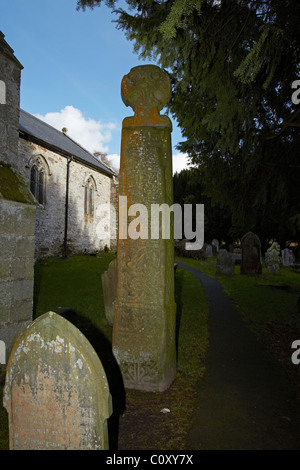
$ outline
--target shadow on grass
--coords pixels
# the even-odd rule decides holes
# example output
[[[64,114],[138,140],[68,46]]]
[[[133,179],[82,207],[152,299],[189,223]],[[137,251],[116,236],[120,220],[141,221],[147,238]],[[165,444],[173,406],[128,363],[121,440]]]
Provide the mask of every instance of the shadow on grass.
[[[66,309],[60,313],[60,315],[77,327],[90,343],[99,357],[105,371],[112,399],[113,409],[113,413],[108,420],[109,450],[117,450],[119,427],[119,416],[125,412],[125,390],[121,373],[116,360],[112,352],[112,345],[102,332],[93,325],[93,323],[79,313],[71,309]]]
[[[181,270],[177,271],[176,269],[175,276],[175,300],[177,308],[176,309],[176,334],[175,332],[176,348],[177,359],[178,361],[179,339],[180,323],[181,321],[183,305],[182,300],[183,277],[183,271]]]
[[[41,269],[42,261],[37,261],[39,262],[35,262],[34,269],[34,281],[33,302],[33,319],[37,318],[36,317],[37,308],[40,290],[40,288],[42,284],[42,276],[43,270]]]

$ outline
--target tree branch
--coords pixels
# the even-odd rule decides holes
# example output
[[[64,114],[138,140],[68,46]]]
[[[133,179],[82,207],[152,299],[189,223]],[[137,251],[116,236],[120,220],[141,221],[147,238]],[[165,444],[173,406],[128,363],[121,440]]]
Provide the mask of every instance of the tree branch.
[[[287,127],[300,127],[300,123],[296,122],[293,122],[296,117],[300,114],[300,107],[292,116],[291,120],[286,122],[283,122],[279,129],[280,129],[279,131],[272,135],[265,138],[267,139],[264,140],[271,140],[277,137],[282,134]]]

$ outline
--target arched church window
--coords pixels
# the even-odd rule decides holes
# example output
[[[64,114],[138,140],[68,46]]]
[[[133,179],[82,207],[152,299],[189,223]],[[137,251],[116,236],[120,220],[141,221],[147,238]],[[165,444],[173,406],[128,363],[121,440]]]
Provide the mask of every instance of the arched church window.
[[[31,159],[29,164],[30,170],[30,189],[32,193],[40,204],[45,205],[46,201],[46,178],[49,173],[49,168],[47,163],[43,157],[40,155]]]
[[[45,174],[43,170],[35,166],[34,165],[31,169],[30,187],[31,191],[37,200],[40,204],[44,204],[45,202]]]
[[[91,217],[94,213],[94,203],[95,193],[96,187],[95,182],[92,176],[90,176],[87,180],[84,187],[84,211],[85,215],[91,215]]]

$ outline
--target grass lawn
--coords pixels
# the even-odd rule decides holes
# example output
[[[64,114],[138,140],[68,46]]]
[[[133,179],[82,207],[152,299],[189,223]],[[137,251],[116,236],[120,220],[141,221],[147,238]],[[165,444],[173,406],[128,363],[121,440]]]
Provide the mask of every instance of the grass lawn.
[[[71,309],[89,320],[96,328],[100,330],[109,337],[110,331],[105,317],[101,279],[101,274],[106,271],[110,262],[116,256],[112,253],[102,253],[96,256],[83,255],[72,256],[66,259],[60,258],[44,258],[35,264],[34,315],[35,318],[49,311],[60,313],[64,310]]]
[[[178,267],[176,273],[175,285],[176,289],[178,344],[178,369],[176,379],[168,390],[162,393],[150,393],[131,390],[126,390],[126,408],[119,421],[119,449],[184,449],[185,440],[192,415],[197,381],[204,375],[204,360],[208,342],[207,316],[208,306],[197,279],[189,273]],[[35,318],[49,311],[60,313],[67,309],[77,313],[76,317],[71,315],[68,319],[76,318],[76,324],[94,345],[95,339],[102,336],[111,347],[111,339],[112,329],[108,324],[105,317],[101,280],[101,275],[114,257],[114,253],[101,253],[96,256],[83,255],[70,257],[66,259],[56,258],[46,258],[36,263],[35,270],[34,314]],[[7,414],[0,403],[0,449],[8,449]],[[167,407],[171,412],[165,414],[160,411]]]
[[[300,294],[300,277],[299,273],[294,273],[291,267],[281,267],[281,274],[277,276],[269,274],[267,268],[263,267],[262,275],[254,276],[240,275],[240,266],[235,265],[235,275],[231,276],[220,275],[216,275],[216,258],[210,258],[204,261],[195,260],[184,258],[176,258],[179,260],[197,268],[206,274],[221,282],[223,289],[235,302],[248,324],[258,335],[271,324],[276,325],[287,325],[297,328],[300,326],[300,313],[297,309],[297,304]]]
[[[126,407],[119,420],[119,438],[118,442],[120,450],[184,450],[186,437],[192,418],[197,384],[205,372],[205,358],[209,342],[209,333],[207,325],[208,305],[198,280],[190,273],[178,266],[175,278],[175,290],[177,309],[178,368],[176,377],[169,389],[161,393],[153,393],[130,390],[126,390]],[[293,272],[291,268],[281,268],[280,276],[270,275],[264,266],[262,276],[248,276],[240,275],[240,267],[236,266],[235,276],[216,276],[216,258],[200,261],[184,258],[178,259],[199,269],[206,274],[220,281],[225,292],[232,297],[248,325],[268,347],[286,371],[300,399],[300,366],[295,366],[291,360],[291,342],[300,338],[300,314],[298,301],[300,294],[300,275]],[[97,256],[72,256],[67,259],[53,258],[46,258],[36,264],[35,275],[34,309],[36,317],[50,310],[60,313],[65,309],[73,309],[84,321],[75,323],[92,343],[101,334],[111,348],[112,329],[108,324],[105,317],[101,281],[101,276],[115,255],[111,253],[102,253]],[[0,403],[0,449],[8,449],[7,414]],[[171,412],[161,413],[162,408],[168,408]]]

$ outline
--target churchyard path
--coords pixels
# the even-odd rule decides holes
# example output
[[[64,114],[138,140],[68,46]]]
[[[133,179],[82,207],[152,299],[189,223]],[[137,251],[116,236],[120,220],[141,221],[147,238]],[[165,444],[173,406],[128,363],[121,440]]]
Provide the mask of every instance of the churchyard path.
[[[188,436],[187,449],[212,450],[300,450],[300,406],[286,377],[276,361],[246,325],[231,299],[223,291],[220,283],[195,268],[178,261],[180,266],[188,270],[198,278],[210,303],[209,321],[210,337],[210,345],[206,363],[206,372],[204,378],[199,382],[197,401],[192,425]]]

